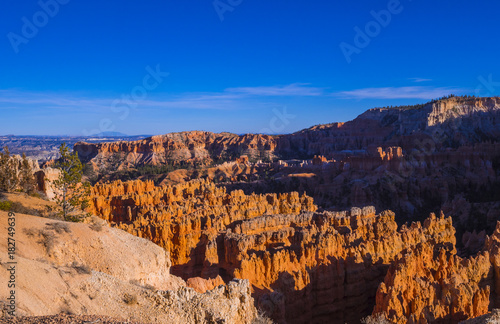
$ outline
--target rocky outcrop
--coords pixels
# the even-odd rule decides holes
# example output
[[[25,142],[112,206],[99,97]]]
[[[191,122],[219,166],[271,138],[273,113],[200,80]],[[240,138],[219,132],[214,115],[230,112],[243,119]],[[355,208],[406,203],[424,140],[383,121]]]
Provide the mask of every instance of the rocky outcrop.
[[[37,188],[35,188],[36,184],[33,175],[39,168],[38,162],[25,156],[15,155],[11,155],[8,151],[2,153],[0,148],[0,190],[4,192],[9,192],[20,191],[31,192]]]
[[[49,200],[53,200],[57,195],[57,189],[53,186],[52,182],[59,179],[61,172],[59,169],[48,167],[42,169],[35,172],[34,174],[37,185],[37,190],[45,194]]]
[[[317,208],[310,197],[301,196],[297,193],[257,195],[246,195],[241,191],[226,192],[225,188],[218,188],[214,184],[204,180],[194,181],[173,186],[165,186],[157,187],[150,181],[143,182],[138,180],[124,183],[120,181],[108,184],[98,184],[92,190],[91,204],[89,212],[99,216],[126,231],[135,235],[147,238],[169,251],[174,265],[174,272],[186,278],[201,275],[204,271],[204,259],[211,257],[204,252],[216,238],[219,232],[223,230],[230,224],[246,219],[264,215],[283,214],[298,214],[302,211],[313,211]]]
[[[276,146],[276,137],[265,135],[255,134],[237,135],[229,133],[222,133],[218,134],[209,132],[194,131],[190,132],[172,133],[164,135],[153,136],[144,140],[129,142],[124,141],[92,144],[81,142],[74,144],[74,150],[78,152],[80,159],[86,162],[91,161],[96,170],[106,165],[115,165],[121,168],[144,164],[158,165],[167,164],[177,165],[182,164],[209,164],[215,161],[230,161],[243,155],[255,159],[266,157],[273,157]]]
[[[444,248],[435,249],[431,244],[418,245],[414,250],[408,250],[404,256],[391,266],[384,283],[381,284],[377,292],[377,304],[373,313],[384,312],[388,319],[395,323],[408,323],[435,322],[452,323],[482,315],[488,312],[490,293],[490,285],[493,281],[488,254],[481,254],[473,258],[463,259]]]
[[[248,278],[256,288],[259,306],[272,314],[277,323],[354,323],[371,311],[378,283],[382,281],[389,265],[401,250],[429,241],[433,244],[451,244],[455,241],[451,218],[438,218],[431,216],[422,227],[418,222],[409,227],[404,226],[398,231],[393,212],[387,211],[377,215],[371,206],[361,209],[355,208],[348,212],[305,213],[298,216],[287,215],[269,216],[244,221],[225,234],[224,248],[226,255],[223,267],[236,277]],[[259,295],[263,290],[268,293]]]
[[[345,209],[353,206],[360,207],[373,205],[379,210],[390,209],[396,213],[398,223],[414,220],[423,220],[431,211],[442,210],[448,215],[452,216],[461,241],[462,234],[467,231],[479,233],[484,230],[492,231],[500,217],[499,199],[497,193],[500,189],[500,175],[498,168],[500,161],[500,143],[484,143],[439,151],[422,151],[414,150],[406,154],[397,147],[370,147],[368,151],[339,154],[337,158],[321,165],[287,166],[277,166],[273,169],[277,179],[262,183],[256,182],[223,184],[229,189],[242,189],[246,192],[287,191],[299,190],[314,198],[317,205],[326,208]],[[313,175],[308,177],[290,176],[301,174]]]
[[[202,287],[219,276],[226,282],[235,277],[249,280],[258,306],[269,314],[279,323],[355,322],[370,313],[374,305],[375,295],[379,283],[383,281],[388,268],[400,252],[423,243],[455,246],[455,237],[450,218],[430,216],[423,224],[417,223],[398,229],[394,213],[387,211],[376,215],[374,207],[354,208],[346,212],[315,212],[316,208],[311,198],[293,193],[288,194],[244,195],[240,190],[229,193],[207,181],[195,181],[173,186],[155,187],[151,182],[132,181],[96,185],[93,189],[92,212],[109,221],[115,226],[136,235],[150,239],[170,252],[173,262],[173,273],[185,278],[200,277],[206,280],[194,279],[192,284]]]
[[[248,280],[244,280],[234,279],[226,285],[221,285],[203,294],[198,293],[189,288],[181,288],[175,291],[163,291],[153,295],[151,297],[156,298],[158,308],[168,309],[168,316],[164,323],[226,323],[231,324],[248,323],[252,323],[257,316],[256,310],[253,304],[253,299],[250,294],[250,286]]]
[[[460,324],[495,324],[500,322],[500,309],[495,309],[490,312],[484,315],[471,319],[460,322]]]
[[[205,292],[213,289],[221,285],[224,285],[224,282],[220,276],[218,276],[214,279],[204,279],[200,277],[193,277],[186,280],[186,283],[188,287],[192,288],[196,291],[200,293],[204,293]]]
[[[500,221],[492,236],[487,238],[483,250],[474,256],[463,258],[456,256],[455,246],[423,243],[418,245],[413,249],[405,250],[391,266],[384,281],[378,288],[376,299],[376,305],[373,312],[374,315],[382,314],[393,323],[422,323],[429,322],[452,323],[484,315],[493,307],[498,307],[500,288]]]
[[[362,316],[371,312],[377,298],[378,314],[385,314],[395,321],[399,316],[414,321],[453,321],[483,314],[497,294],[491,274],[495,272],[490,247],[474,257],[467,257],[492,240],[486,236],[500,217],[497,194],[499,187],[500,137],[500,98],[452,97],[417,106],[371,109],[350,122],[315,126],[292,134],[275,136],[247,134],[241,136],[227,133],[187,132],[155,136],[141,141],[93,144],[79,143],[74,146],[81,158],[103,174],[111,169],[121,171],[146,165],[172,168],[197,166],[190,170],[177,170],[155,179],[157,183],[181,183],[176,185],[155,186],[151,181],[114,182],[94,186],[90,211],[129,233],[151,240],[170,252],[173,264],[172,271],[185,279],[194,278],[191,285],[201,292],[220,278],[227,283],[232,277],[249,279],[258,305],[280,323],[356,322]],[[424,221],[430,211],[441,209],[453,216],[459,241],[457,249],[451,218],[431,216]],[[358,207],[347,212],[317,211],[310,195],[320,207],[336,210]],[[295,159],[281,163],[253,163],[268,158]],[[218,187],[206,180],[185,182],[193,178],[213,179],[228,188]],[[399,224],[418,219],[422,221],[398,227],[395,220],[397,214]],[[394,209],[397,213],[387,212],[375,213],[374,204],[377,210]],[[429,262],[429,269],[417,268],[421,262]],[[409,286],[402,285],[402,277],[411,282]],[[308,192],[301,196],[291,191]],[[404,296],[416,297],[414,303]]]

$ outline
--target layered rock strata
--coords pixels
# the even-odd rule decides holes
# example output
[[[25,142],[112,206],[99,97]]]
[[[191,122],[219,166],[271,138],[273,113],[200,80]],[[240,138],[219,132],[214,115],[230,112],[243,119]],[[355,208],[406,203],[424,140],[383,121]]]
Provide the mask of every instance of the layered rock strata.
[[[400,146],[405,150],[419,149],[419,145],[429,142],[437,148],[462,146],[500,137],[500,129],[497,122],[500,110],[500,98],[475,98],[454,97],[435,101],[419,106],[370,109],[353,120],[345,123],[335,123],[316,126],[291,134],[273,136],[258,134],[239,135],[228,133],[215,133],[198,131],[175,133],[151,137],[143,140],[127,142],[90,143],[78,142],[74,147],[83,161],[90,162],[97,171],[110,165],[117,169],[130,167],[143,164],[157,165],[166,164],[208,164],[222,160],[227,162],[244,154],[252,159],[295,158],[311,158],[315,155],[320,155],[330,158],[344,150],[365,150],[370,146]]]

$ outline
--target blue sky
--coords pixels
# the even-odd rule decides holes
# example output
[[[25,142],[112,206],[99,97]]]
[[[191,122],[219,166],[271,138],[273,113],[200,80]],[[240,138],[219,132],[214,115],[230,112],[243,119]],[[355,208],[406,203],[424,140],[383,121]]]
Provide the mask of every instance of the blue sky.
[[[134,1],[58,0],[22,1],[6,0],[0,15],[0,98],[1,134],[89,135],[101,131],[115,131],[130,134],[158,134],[187,130],[282,133],[293,132],[316,124],[350,120],[367,109],[378,106],[418,103],[450,93],[490,96],[500,94],[498,23],[499,2],[493,1],[475,1],[455,0],[443,1],[409,0],[372,1],[226,0],[152,0]]]

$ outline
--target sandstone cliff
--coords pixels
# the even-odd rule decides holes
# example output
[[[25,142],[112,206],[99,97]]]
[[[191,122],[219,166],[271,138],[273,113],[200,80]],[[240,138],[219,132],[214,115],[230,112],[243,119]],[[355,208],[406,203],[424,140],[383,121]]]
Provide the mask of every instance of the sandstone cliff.
[[[446,99],[433,101],[423,105],[411,107],[377,108],[371,109],[349,122],[320,125],[291,134],[275,136],[256,134],[239,135],[228,133],[214,133],[197,131],[165,134],[137,141],[90,144],[82,142],[76,143],[74,147],[83,161],[90,162],[97,171],[111,165],[117,170],[145,164],[159,165],[164,164],[186,164],[191,165],[233,160],[241,155],[245,155],[252,159],[301,158],[311,158],[315,155],[322,155],[330,158],[342,150],[354,150],[367,149],[369,145],[382,146],[402,146],[404,150],[410,150],[429,140],[438,148],[475,143],[498,138],[500,134],[500,129],[496,121],[499,117],[500,105],[500,98],[473,98],[453,97]]]

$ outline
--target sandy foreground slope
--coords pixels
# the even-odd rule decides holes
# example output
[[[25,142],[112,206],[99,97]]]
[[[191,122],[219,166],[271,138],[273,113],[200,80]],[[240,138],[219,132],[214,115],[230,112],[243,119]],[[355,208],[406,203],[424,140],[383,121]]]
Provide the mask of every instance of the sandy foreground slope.
[[[183,280],[170,274],[170,258],[166,251],[149,241],[109,227],[97,220],[95,224],[70,223],[16,213],[15,235],[16,249],[15,280],[16,316],[30,316],[53,315],[61,313],[81,315],[104,315],[119,319],[148,323],[208,323],[223,319],[228,323],[250,323],[256,315],[248,281],[236,280],[202,294],[186,286]],[[10,268],[8,250],[8,213],[0,211],[0,300],[4,315],[8,310]]]

